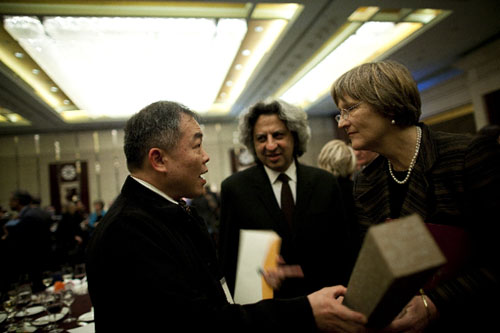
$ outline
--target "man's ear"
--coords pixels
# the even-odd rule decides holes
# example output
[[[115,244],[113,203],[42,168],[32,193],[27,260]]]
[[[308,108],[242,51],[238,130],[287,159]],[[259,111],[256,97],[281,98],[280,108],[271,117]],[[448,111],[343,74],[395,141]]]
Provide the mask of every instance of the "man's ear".
[[[167,170],[166,161],[167,163],[167,157],[164,151],[158,148],[151,148],[149,151],[148,155],[148,159],[150,164],[152,168],[159,172],[166,172]]]

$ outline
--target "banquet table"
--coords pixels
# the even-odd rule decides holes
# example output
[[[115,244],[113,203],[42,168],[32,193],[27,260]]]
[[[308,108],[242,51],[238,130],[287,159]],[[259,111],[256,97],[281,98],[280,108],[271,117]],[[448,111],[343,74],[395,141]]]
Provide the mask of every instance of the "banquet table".
[[[72,322],[66,323],[63,321],[68,317],[68,313],[60,320],[55,323],[57,327],[61,328],[66,332],[71,332],[70,330],[78,327],[90,324],[90,322],[79,321],[78,318],[83,314],[90,312],[92,308],[90,297],[88,293],[81,295],[75,295],[75,300],[71,306],[71,315],[78,320]],[[36,326],[32,324],[36,319],[42,317],[46,315],[45,311],[40,312],[31,316],[23,317],[15,316],[14,319],[16,323],[20,323],[24,320],[26,324],[24,332],[44,332],[47,325],[40,326]],[[5,332],[7,325],[7,320],[6,320],[0,324],[0,328],[1,332]],[[18,328],[21,328],[21,325],[18,325]],[[21,330],[16,331],[21,333]]]

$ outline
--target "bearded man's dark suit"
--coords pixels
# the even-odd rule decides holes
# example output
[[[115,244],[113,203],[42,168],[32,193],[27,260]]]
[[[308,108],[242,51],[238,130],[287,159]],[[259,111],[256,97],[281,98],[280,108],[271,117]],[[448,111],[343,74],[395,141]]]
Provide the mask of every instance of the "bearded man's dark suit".
[[[244,229],[271,229],[277,232],[282,238],[281,254],[287,264],[298,264],[302,267],[305,278],[285,280],[282,287],[275,297],[292,297],[306,294],[326,286],[341,284],[346,285],[353,265],[353,256],[350,246],[349,228],[340,189],[336,178],[326,171],[296,162],[297,182],[295,208],[292,228],[289,227],[275,197],[269,178],[262,163],[237,173],[224,180],[221,187],[221,222],[219,254],[223,270],[230,289],[234,293],[235,279],[239,241],[239,230]]]
[[[98,332],[129,332],[187,331],[250,332],[285,329],[291,331],[295,329],[306,332],[316,330],[310,305],[306,297],[289,300],[265,300],[258,303],[245,306],[229,304],[220,283],[221,275],[212,243],[204,223],[194,210],[190,213],[144,186],[132,178],[128,177],[119,196],[96,228],[88,247],[87,270],[90,297],[94,306],[96,328]]]

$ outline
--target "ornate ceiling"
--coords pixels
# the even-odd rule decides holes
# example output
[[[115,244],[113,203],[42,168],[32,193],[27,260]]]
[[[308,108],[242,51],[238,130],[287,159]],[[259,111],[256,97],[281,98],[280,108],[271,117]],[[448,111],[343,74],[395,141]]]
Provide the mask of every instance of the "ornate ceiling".
[[[293,85],[309,72],[337,46],[335,40],[344,40],[360,26],[348,29],[347,24],[353,21],[353,13],[368,13],[373,2],[354,0],[255,1],[181,1],[28,1],[20,0],[0,2],[0,13],[3,17],[3,27],[0,31],[0,107],[0,135],[112,128],[121,128],[129,115],[157,99],[175,99],[201,113],[205,122],[233,121],[240,112],[256,101],[270,97],[294,98],[305,88],[292,90]],[[376,52],[357,61],[390,58],[401,62],[408,66],[419,84],[431,82],[435,77],[450,77],[442,73],[458,73],[454,65],[461,57],[498,38],[500,30],[500,2],[495,0],[475,1],[471,0],[405,1],[379,0],[370,20],[394,24],[421,19],[425,21],[429,11],[417,11],[424,9],[440,9],[435,19],[430,19],[427,25],[391,49]],[[327,83],[335,79],[333,72],[322,70],[315,82],[327,78],[313,98],[303,106],[311,116],[335,113],[336,107],[327,94]],[[334,71],[343,72],[343,62],[335,59]],[[204,34],[199,40],[192,36],[198,25]],[[352,57],[364,55],[366,51],[358,47]],[[175,89],[184,86],[188,89],[178,95],[173,94]],[[86,43],[73,48],[78,38],[83,38]],[[384,24],[375,23],[379,29],[386,29]],[[122,39],[126,46],[118,45],[117,39]],[[111,76],[119,79],[115,82],[108,80]],[[153,41],[152,46],[146,44],[147,39]],[[303,83],[303,87],[310,87],[312,83]],[[166,35],[160,26],[167,26]],[[97,30],[102,25],[108,30]],[[108,23],[96,19],[108,19]]]

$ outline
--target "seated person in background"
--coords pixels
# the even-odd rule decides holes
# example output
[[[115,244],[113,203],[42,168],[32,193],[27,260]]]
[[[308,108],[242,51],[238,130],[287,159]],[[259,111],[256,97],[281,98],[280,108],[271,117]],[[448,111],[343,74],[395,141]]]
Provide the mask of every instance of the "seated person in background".
[[[7,245],[6,247],[8,234],[7,227],[4,226],[11,218],[9,213],[4,208],[0,206],[0,256],[2,259],[1,265],[2,267],[2,271],[7,271],[0,275],[0,292],[3,296],[8,289],[11,282],[11,278],[10,274],[7,270],[10,266],[10,260]]]
[[[81,229],[82,215],[77,210],[77,206],[75,202],[68,202],[63,208],[62,214],[55,233],[55,249],[57,260],[59,265],[64,266],[68,265],[71,266],[83,262],[84,258],[83,259],[84,245],[85,247],[84,241],[86,237],[85,232]]]
[[[269,284],[278,290],[274,293],[275,297],[291,297],[305,295],[324,286],[347,283],[353,264],[351,259],[348,222],[340,188],[336,179],[332,174],[323,170],[300,163],[298,159],[306,150],[311,135],[305,111],[279,100],[275,101],[256,103],[240,116],[240,141],[256,159],[256,165],[234,174],[224,180],[221,186],[221,222],[219,255],[231,292],[234,290],[239,244],[240,229],[263,229],[274,230],[282,239],[280,264],[277,270],[270,270],[264,275]]]
[[[5,225],[11,218],[11,217],[8,211],[7,211],[0,206],[0,229],[1,227],[0,233],[1,237],[0,238],[3,239],[7,237],[7,230],[5,226]]]
[[[88,224],[92,231],[95,227],[96,227],[99,222],[106,213],[106,210],[104,210],[104,206],[105,206],[104,202],[101,200],[97,200],[93,202],[94,210],[89,215],[88,220]]]
[[[217,193],[211,191],[210,186],[206,185],[205,194],[198,197],[192,199],[190,205],[196,208],[196,210],[200,216],[205,222],[207,226],[208,231],[215,244],[219,243],[218,242],[219,218],[220,213],[219,206],[219,201]]]
[[[39,291],[44,289],[42,282],[42,273],[50,259],[51,251],[51,239],[48,220],[49,218],[48,214],[39,208],[31,206],[32,201],[32,197],[28,192],[21,190],[12,192],[9,203],[11,210],[18,212],[17,216],[5,224],[6,231],[4,243],[10,264],[10,268],[6,269],[6,274],[10,274],[13,282],[21,278],[29,280],[24,282],[31,282],[34,291]]]
[[[272,299],[246,305],[230,304],[225,283],[217,262],[214,248],[205,224],[192,207],[188,209],[182,198],[192,198],[204,194],[205,182],[202,175],[207,172],[209,157],[202,146],[203,135],[195,113],[177,103],[169,102],[157,102],[148,106],[132,117],[126,124],[124,148],[130,175],[126,180],[121,192],[96,229],[89,245],[86,269],[91,300],[94,307],[96,331],[101,332],[154,332],[163,331],[208,332],[313,331],[362,332],[366,316],[342,306],[340,297],[347,290],[341,286],[326,288],[306,296],[285,300]]]
[[[439,132],[435,132],[419,121],[421,113],[421,102],[417,85],[407,68],[393,60],[359,65],[336,80],[332,87],[332,97],[341,111],[339,127],[345,129],[354,149],[375,151],[380,155],[359,173],[354,184],[354,195],[361,232],[365,233],[369,226],[415,213],[421,216],[425,222],[439,225],[440,230],[462,230],[470,237],[472,249],[469,254],[473,257],[449,278],[427,292],[427,296],[415,296],[393,323],[388,328],[389,332],[420,331],[430,326],[440,332],[468,331],[473,332],[488,331],[487,327],[497,327],[498,306],[490,306],[497,303],[499,295],[499,277],[498,242],[499,228],[498,217],[500,178],[500,147],[495,140],[479,141],[472,136]]]

